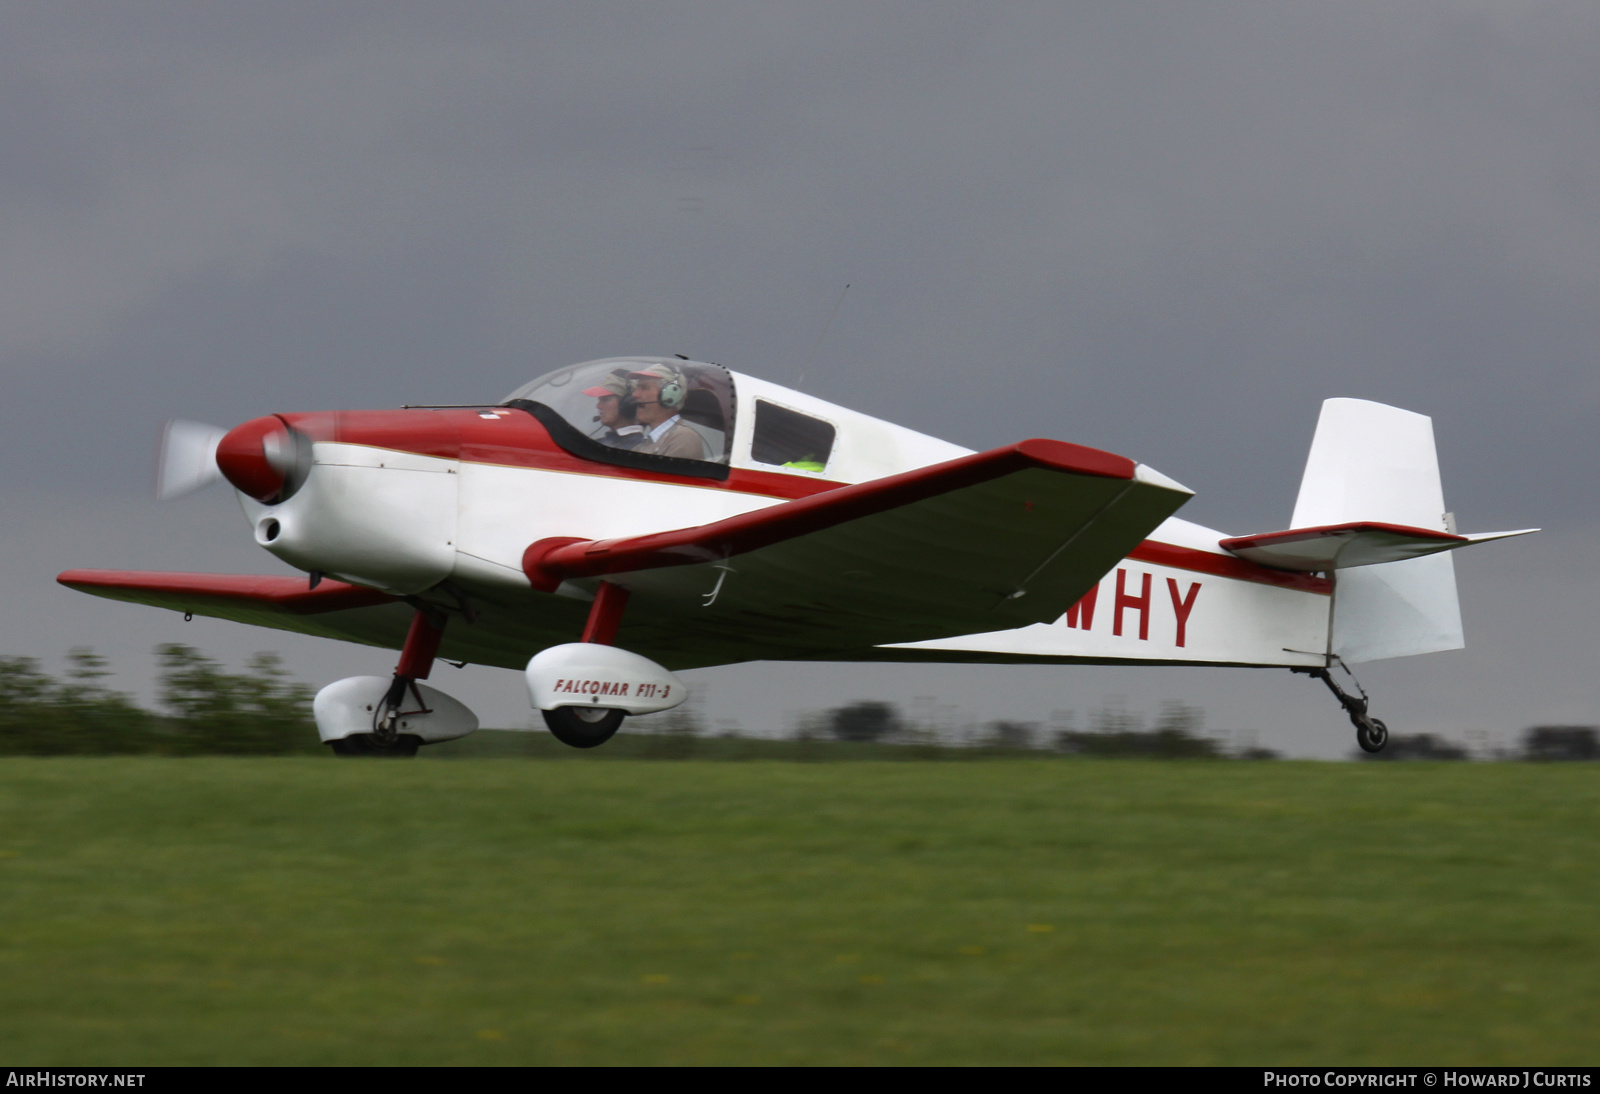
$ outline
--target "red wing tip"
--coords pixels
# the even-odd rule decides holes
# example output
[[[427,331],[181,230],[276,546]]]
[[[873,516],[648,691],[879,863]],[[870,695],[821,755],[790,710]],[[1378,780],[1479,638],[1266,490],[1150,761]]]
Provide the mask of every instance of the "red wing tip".
[[[313,591],[304,578],[285,575],[260,575],[92,570],[69,570],[57,576],[58,583],[81,591],[102,593],[117,590],[139,593],[218,598],[228,601],[249,601],[297,614],[304,614],[378,605],[395,601],[398,597],[376,590],[327,578]]]
[[[188,589],[204,586],[206,591],[214,591],[220,586],[232,592],[247,583],[293,581],[298,585],[298,579],[266,576],[153,571],[129,571],[77,569],[62,572],[56,579],[58,583],[71,587],[148,589],[157,588]]]
[[[1044,438],[1032,438],[1015,445],[1017,451],[1034,462],[1059,470],[1075,473],[1130,480],[1135,477],[1137,464],[1131,459],[1100,450],[1067,442]]]
[[[115,584],[105,579],[109,576],[114,576],[116,572],[88,570],[67,570],[57,576],[56,580],[59,584],[70,587],[83,585],[96,586]]]

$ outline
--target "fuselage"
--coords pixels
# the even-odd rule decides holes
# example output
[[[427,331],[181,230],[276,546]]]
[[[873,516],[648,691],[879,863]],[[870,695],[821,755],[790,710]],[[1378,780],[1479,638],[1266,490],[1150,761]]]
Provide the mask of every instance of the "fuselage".
[[[553,537],[607,540],[707,524],[791,500],[952,460],[971,450],[750,376],[718,370],[715,407],[708,395],[693,423],[702,437],[705,466],[602,452],[610,436],[589,420],[579,389],[491,406],[281,414],[265,420],[234,446],[266,445],[254,479],[222,458],[261,546],[295,567],[398,595],[458,605],[501,621],[493,640],[453,635],[454,656],[513,668],[580,618],[593,590],[570,584],[546,594],[531,588],[523,562],[530,544]],[[1268,569],[1234,556],[1218,545],[1225,534],[1171,517],[1086,597],[1054,623],[875,648],[870,657],[887,660],[1321,665],[1328,640],[1331,583],[1319,576]],[[575,365],[576,383],[664,360],[637,358]],[[677,667],[763,658],[759,647],[738,655],[685,648]],[[710,365],[665,361],[691,378]]]

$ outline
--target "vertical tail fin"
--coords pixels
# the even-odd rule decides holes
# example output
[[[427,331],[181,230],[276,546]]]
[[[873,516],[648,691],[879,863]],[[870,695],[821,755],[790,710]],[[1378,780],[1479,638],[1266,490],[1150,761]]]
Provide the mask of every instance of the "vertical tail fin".
[[[1431,418],[1374,402],[1341,398],[1324,401],[1290,527],[1303,529],[1365,520],[1452,532],[1444,506]],[[1452,556],[1448,551],[1423,558],[1337,570],[1328,650],[1347,661],[1366,661],[1460,648],[1464,645]]]

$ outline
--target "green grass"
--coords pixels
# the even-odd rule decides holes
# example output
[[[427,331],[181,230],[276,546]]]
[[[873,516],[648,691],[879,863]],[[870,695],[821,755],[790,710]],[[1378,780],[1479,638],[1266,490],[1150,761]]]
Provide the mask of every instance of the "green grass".
[[[921,761],[971,762],[993,760],[1038,759],[1052,754],[1020,748],[840,741],[833,739],[772,739],[736,736],[703,737],[686,734],[621,733],[596,750],[578,750],[562,744],[547,732],[480,730],[469,736],[425,747],[418,754],[421,759],[473,759],[514,757],[589,763],[629,760],[798,761],[806,762]]]
[[[0,1058],[9,1064],[1014,1063],[1595,1064],[1600,983],[1600,766],[1178,763],[1044,759],[976,763],[562,762],[463,759],[453,763],[139,758],[0,761]]]

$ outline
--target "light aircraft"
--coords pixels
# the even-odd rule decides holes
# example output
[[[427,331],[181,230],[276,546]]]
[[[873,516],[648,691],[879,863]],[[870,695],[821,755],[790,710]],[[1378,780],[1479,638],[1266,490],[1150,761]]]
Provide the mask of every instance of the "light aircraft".
[[[1333,398],[1324,403],[1288,530],[1234,537],[1172,516],[1193,492],[1135,460],[1059,440],[1035,439],[979,453],[712,363],[674,356],[603,359],[554,370],[493,404],[268,415],[229,429],[170,422],[156,492],[169,498],[222,478],[233,486],[259,545],[307,577],[71,570],[57,580],[94,595],[401,651],[393,673],[329,683],[313,702],[319,733],[338,755],[402,755],[478,728],[471,710],[423,681],[436,658],[523,670],[530,699],[558,740],[581,749],[605,743],[626,717],[670,709],[687,697],[680,670],[758,660],[1288,667],[1326,682],[1354,723],[1361,749],[1381,750],[1388,730],[1330,671],[1351,663],[1462,647],[1452,549],[1523,532],[1459,534],[1444,506],[1430,418],[1373,402]]]

